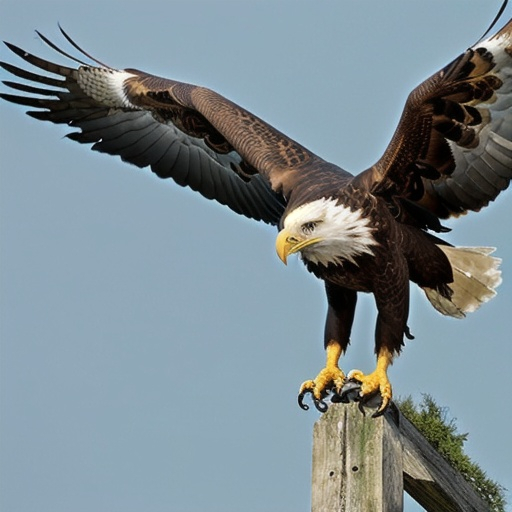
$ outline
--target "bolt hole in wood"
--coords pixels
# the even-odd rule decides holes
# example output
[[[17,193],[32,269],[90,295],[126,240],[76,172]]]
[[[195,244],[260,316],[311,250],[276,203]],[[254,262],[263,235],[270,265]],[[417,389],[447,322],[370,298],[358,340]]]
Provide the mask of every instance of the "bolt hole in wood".
[[[335,473],[334,471],[330,471],[329,474],[330,477],[334,477]]]
[[[359,470],[358,466],[353,466],[352,469],[353,472],[357,472]]]

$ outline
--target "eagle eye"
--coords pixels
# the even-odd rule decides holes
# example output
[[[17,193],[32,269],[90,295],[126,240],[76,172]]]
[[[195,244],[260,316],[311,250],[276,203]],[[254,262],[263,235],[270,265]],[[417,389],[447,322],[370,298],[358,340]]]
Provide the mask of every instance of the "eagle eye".
[[[302,232],[306,235],[310,235],[315,229],[318,223],[318,222],[311,221],[303,224],[301,227]]]

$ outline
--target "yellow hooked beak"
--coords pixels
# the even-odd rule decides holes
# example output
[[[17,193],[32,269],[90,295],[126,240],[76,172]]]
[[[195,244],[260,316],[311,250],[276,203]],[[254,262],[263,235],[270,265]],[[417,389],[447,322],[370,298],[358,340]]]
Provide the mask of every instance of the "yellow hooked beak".
[[[291,235],[285,228],[278,235],[276,241],[276,250],[279,257],[284,264],[287,265],[287,258],[289,255],[300,251],[306,247],[318,243],[324,239],[320,237],[314,238],[305,238],[307,239],[300,238],[295,235]]]

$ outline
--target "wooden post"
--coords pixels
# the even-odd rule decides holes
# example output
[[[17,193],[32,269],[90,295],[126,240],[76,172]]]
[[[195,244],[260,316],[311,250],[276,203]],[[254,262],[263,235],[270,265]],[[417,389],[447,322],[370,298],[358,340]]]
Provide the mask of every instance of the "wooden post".
[[[490,509],[469,483],[442,458],[411,423],[392,405],[383,417],[371,418],[371,413],[364,416],[355,404],[332,404],[329,409],[314,425],[313,442],[312,512],[403,512],[403,490],[407,492],[428,512],[486,512]]]
[[[314,426],[313,461],[312,512],[394,512],[403,510],[403,486],[402,449],[398,427],[394,422],[382,417],[374,419],[369,415],[363,416],[356,404],[332,404],[329,409]]]

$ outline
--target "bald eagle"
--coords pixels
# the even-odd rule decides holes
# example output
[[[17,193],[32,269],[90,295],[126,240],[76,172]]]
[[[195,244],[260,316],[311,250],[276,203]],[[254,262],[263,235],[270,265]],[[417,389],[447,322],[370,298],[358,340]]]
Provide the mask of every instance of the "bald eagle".
[[[0,93],[2,99],[35,109],[26,113],[37,119],[67,125],[74,129],[67,137],[142,168],[149,167],[159,178],[169,178],[227,206],[238,214],[279,227],[275,250],[285,264],[289,256],[298,252],[309,271],[324,282],[328,307],[324,338],[326,365],[314,379],[305,381],[299,389],[298,404],[307,410],[304,398],[309,394],[318,410],[325,411],[329,394],[332,401],[344,400],[343,388],[347,380],[358,384],[358,399],[364,404],[376,398],[379,404],[373,416],[383,414],[393,397],[387,370],[409,336],[408,321],[410,280],[422,288],[431,304],[444,315],[461,318],[494,296],[500,282],[499,259],[492,256],[492,247],[454,247],[438,236],[447,230],[440,220],[483,208],[508,186],[512,175],[512,19],[499,32],[478,42],[411,92],[396,130],[381,159],[356,176],[324,160],[241,107],[209,89],[156,76],[134,69],[115,69],[86,54],[61,28],[62,35],[81,57],[66,52],[40,33],[39,37],[53,49],[76,64],[70,67],[42,59],[6,42],[9,49],[34,68],[30,70],[3,61],[0,66],[23,81],[3,83],[21,94]],[[346,376],[338,364],[349,343],[358,292],[373,293],[378,311],[375,334],[376,369],[369,375],[355,369]]]

